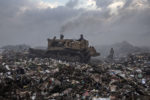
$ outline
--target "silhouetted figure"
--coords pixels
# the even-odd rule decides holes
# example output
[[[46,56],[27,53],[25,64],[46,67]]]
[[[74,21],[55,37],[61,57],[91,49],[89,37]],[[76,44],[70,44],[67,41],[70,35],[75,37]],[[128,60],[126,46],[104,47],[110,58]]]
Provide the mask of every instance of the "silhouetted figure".
[[[83,34],[81,34],[80,37],[79,41],[84,40]]]
[[[114,54],[114,50],[115,49],[111,48],[110,52],[107,58],[113,60]]]
[[[64,35],[62,33],[60,36],[61,41],[62,40],[64,39]]]
[[[56,36],[54,36],[53,39],[54,42],[56,40]]]

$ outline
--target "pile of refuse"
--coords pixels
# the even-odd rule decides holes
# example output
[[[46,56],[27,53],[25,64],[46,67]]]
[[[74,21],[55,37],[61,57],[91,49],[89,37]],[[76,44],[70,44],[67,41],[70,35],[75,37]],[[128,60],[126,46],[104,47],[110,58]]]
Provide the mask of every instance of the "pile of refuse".
[[[75,62],[64,62],[56,60],[49,58],[29,58],[22,55],[18,55],[13,57],[9,55],[5,56],[6,57],[1,56],[0,59],[0,98],[2,100],[137,100],[135,99],[144,100],[150,100],[150,79],[149,75],[145,74],[144,69],[140,68],[145,64],[149,63],[148,59],[144,59],[143,62],[133,64],[128,60],[122,64],[118,63],[112,63],[102,62],[96,65],[87,64]],[[133,61],[134,62],[137,60]]]

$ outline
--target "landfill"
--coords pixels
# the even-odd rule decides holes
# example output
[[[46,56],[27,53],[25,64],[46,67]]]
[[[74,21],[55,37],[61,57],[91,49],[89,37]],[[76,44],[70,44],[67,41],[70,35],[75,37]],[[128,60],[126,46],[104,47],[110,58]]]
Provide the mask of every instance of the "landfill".
[[[88,63],[88,64],[76,62],[63,62],[59,60],[55,60],[50,58],[29,58],[26,53],[22,53],[6,52],[5,54],[1,54],[0,57],[0,100],[150,100],[150,54],[146,54],[142,53],[138,54],[132,54],[125,58],[118,61],[102,61],[96,64]]]

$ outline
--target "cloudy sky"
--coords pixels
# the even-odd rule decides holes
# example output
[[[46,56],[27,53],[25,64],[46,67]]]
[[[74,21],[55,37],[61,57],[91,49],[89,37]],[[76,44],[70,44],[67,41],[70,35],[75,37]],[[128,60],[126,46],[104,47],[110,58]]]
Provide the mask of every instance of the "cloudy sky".
[[[85,38],[89,40],[92,45],[96,45],[111,44],[116,42],[127,41],[135,45],[140,45],[140,46],[144,45],[150,46],[150,0],[0,0],[0,46],[8,45],[13,44],[11,45],[18,44],[26,44],[34,46],[47,46],[47,38],[53,38],[54,35],[59,36],[60,33],[65,35],[66,38],[79,38],[79,34],[84,34]]]

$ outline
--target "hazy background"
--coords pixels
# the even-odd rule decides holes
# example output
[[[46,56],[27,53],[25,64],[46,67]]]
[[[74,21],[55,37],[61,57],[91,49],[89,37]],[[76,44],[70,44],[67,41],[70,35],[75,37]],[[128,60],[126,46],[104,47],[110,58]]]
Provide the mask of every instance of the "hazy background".
[[[127,41],[134,45],[139,46],[150,46],[150,0],[0,0],[0,46],[9,45],[21,44],[25,44],[33,46],[47,46],[47,38],[53,38],[54,35],[59,36],[60,33],[64,34],[66,38],[79,38],[79,34],[84,34],[85,38],[89,40],[92,45],[101,45],[112,44],[118,42]]]

